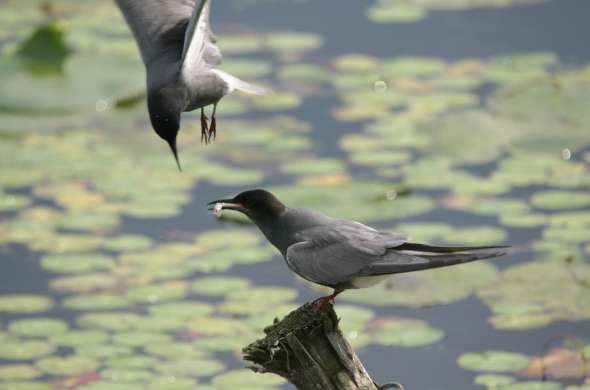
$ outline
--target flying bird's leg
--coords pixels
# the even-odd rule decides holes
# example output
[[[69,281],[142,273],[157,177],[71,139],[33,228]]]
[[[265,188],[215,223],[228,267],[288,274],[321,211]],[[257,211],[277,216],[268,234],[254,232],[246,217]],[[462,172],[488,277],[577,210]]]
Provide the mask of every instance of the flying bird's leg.
[[[342,289],[336,288],[332,294],[327,296],[321,297],[317,299],[312,303],[314,311],[318,312],[322,310],[324,306],[328,303],[332,303],[333,304],[336,297],[338,295],[344,291],[344,289]]]
[[[214,103],[211,121],[211,125],[209,129],[209,134],[208,141],[211,141],[211,138],[212,136],[214,141],[216,137],[216,119],[215,114],[216,116],[216,111],[217,103]]]
[[[208,118],[206,116],[204,112],[204,108],[205,107],[201,108],[201,142],[205,142],[206,145],[208,142],[208,126],[207,122]]]

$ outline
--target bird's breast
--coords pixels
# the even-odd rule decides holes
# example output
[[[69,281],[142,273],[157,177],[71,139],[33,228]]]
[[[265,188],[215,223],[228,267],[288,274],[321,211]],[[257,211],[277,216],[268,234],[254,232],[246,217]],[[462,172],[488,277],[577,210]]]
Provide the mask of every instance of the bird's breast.
[[[217,103],[227,92],[227,85],[220,77],[213,72],[207,70],[207,72],[196,74],[185,81],[188,91],[188,102],[185,111],[190,111]]]

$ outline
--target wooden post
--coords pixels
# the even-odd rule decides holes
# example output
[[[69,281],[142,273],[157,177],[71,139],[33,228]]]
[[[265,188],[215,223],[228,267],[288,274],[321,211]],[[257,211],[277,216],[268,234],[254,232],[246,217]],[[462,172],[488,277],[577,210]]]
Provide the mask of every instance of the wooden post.
[[[305,304],[289,314],[281,321],[276,320],[273,324],[264,329],[266,337],[252,343],[243,349],[244,359],[255,364],[251,367],[255,372],[276,374],[285,378],[300,390],[376,390],[390,388],[404,389],[397,383],[380,386],[376,385],[370,377],[348,342],[344,337],[338,325],[338,320],[332,304],[327,304],[320,312],[315,311],[312,304]]]

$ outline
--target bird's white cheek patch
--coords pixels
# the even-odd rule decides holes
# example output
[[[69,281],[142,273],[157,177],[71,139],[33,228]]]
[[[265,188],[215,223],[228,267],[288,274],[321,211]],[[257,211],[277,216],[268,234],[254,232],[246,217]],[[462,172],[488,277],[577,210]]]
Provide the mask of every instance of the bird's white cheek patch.
[[[213,208],[212,212],[218,219],[221,215],[222,209],[223,208],[223,204],[221,203],[216,203]]]

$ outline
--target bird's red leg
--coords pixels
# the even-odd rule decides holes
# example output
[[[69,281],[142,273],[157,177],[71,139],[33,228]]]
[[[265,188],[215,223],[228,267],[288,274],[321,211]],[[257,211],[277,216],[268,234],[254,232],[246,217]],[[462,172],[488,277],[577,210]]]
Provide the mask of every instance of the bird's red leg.
[[[201,108],[201,142],[205,142],[206,145],[208,142],[208,129],[207,118],[204,112],[204,108]]]
[[[312,303],[314,311],[318,312],[322,310],[324,306],[328,303],[332,303],[333,304],[336,297],[338,295],[344,291],[344,289],[336,288],[332,294],[327,296],[321,297],[316,300]]]
[[[211,141],[212,136],[214,141],[216,137],[216,109],[217,105],[215,102],[213,109],[213,111],[211,121],[211,125],[209,129],[208,141]]]

